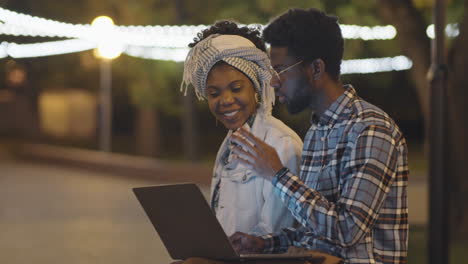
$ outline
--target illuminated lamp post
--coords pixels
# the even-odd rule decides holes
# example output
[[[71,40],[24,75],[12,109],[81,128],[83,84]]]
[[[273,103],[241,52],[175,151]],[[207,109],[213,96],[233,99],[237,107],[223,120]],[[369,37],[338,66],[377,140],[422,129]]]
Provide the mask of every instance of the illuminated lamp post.
[[[98,46],[94,51],[94,56],[100,60],[100,81],[99,104],[99,145],[100,151],[111,152],[112,128],[112,80],[111,61],[116,58],[119,57],[123,49],[118,40],[114,38],[113,29],[114,31],[114,22],[110,17],[104,16],[99,16],[92,21],[92,27],[96,35],[95,36],[98,41]]]

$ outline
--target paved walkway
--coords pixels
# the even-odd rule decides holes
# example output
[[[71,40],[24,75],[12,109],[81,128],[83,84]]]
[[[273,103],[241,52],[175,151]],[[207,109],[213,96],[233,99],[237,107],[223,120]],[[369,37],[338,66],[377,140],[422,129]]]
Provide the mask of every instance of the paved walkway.
[[[158,181],[133,179],[129,177],[116,177],[109,174],[49,165],[21,162],[5,159],[0,152],[0,263],[17,264],[31,263],[38,264],[63,263],[75,264],[90,263],[105,263],[122,264],[135,263],[142,264],[169,263],[171,260],[159,238],[131,191],[131,187],[153,185]],[[209,188],[203,187],[205,195]]]
[[[54,163],[43,163],[14,160],[0,149],[0,263],[16,264],[85,263],[111,263],[116,264],[125,263],[152,264],[169,263],[171,260],[157,234],[147,219],[131,191],[132,187],[159,184],[161,180],[149,177],[126,177],[108,172],[99,172],[72,167],[53,165]],[[410,182],[409,194],[410,224],[425,224],[427,216],[427,187],[424,181]],[[206,196],[209,192],[205,184],[202,188]],[[171,175],[166,175],[166,180],[171,179]]]

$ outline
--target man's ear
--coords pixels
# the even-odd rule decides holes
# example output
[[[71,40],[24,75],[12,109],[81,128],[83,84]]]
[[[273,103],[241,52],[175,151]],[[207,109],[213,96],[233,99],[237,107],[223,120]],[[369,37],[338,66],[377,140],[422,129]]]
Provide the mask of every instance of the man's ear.
[[[306,66],[306,72],[309,79],[310,80],[319,80],[323,75],[325,71],[325,65],[322,59],[315,59],[307,65]]]
[[[314,71],[313,79],[315,80],[319,80],[323,75],[325,71],[325,65],[323,60],[321,59],[317,59],[313,61],[312,60],[311,66],[313,67]]]

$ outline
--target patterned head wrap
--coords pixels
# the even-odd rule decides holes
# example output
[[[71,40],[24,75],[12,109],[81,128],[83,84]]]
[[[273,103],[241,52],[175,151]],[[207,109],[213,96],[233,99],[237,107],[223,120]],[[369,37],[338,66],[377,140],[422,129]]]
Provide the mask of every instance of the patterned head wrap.
[[[227,35],[213,34],[198,43],[192,48],[188,54],[184,64],[184,68],[183,79],[181,85],[181,91],[186,94],[189,85],[192,84],[199,99],[206,99],[206,85],[207,77],[211,69],[218,61],[222,61],[232,66],[246,75],[253,83],[256,90],[259,94],[261,98],[259,112],[268,115],[270,114],[275,101],[274,89],[270,86],[271,72],[271,64],[267,54],[259,49],[249,40],[241,36],[235,35]]]

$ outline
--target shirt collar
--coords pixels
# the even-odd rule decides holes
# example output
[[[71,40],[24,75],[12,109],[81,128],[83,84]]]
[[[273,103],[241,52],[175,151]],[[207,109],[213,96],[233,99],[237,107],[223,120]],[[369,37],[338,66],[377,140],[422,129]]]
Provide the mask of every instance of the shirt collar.
[[[251,115],[246,122],[250,127],[253,127],[253,125],[255,121],[256,117],[256,113],[255,113]]]
[[[349,84],[344,86],[345,90],[343,94],[338,97],[324,112],[319,118],[313,116],[311,120],[318,120],[319,125],[329,126],[333,126],[338,120],[340,115],[347,106],[357,95],[355,89]]]

